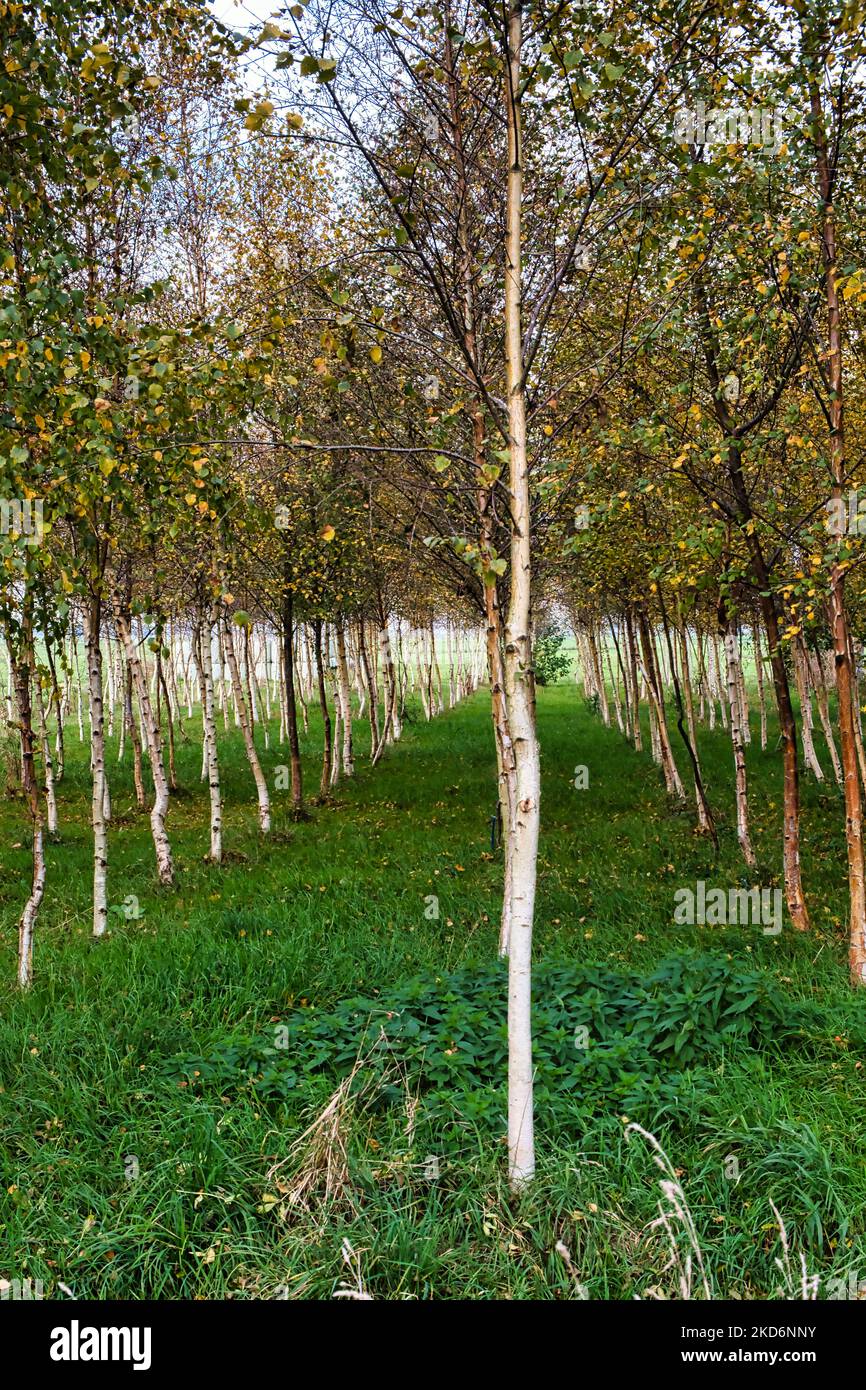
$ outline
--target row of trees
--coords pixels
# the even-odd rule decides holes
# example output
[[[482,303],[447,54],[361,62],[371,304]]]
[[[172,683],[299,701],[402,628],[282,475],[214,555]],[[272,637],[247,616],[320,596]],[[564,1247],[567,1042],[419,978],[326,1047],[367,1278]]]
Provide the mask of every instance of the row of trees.
[[[93,933],[99,938],[108,928],[108,832],[112,819],[111,779],[104,740],[116,736],[116,763],[131,755],[134,792],[138,807],[144,811],[148,798],[144,766],[149,768],[154,792],[150,817],[159,882],[171,888],[175,880],[168,819],[171,794],[177,791],[176,742],[190,743],[187,721],[201,714],[202,780],[208,783],[210,799],[210,862],[223,862],[223,795],[220,772],[219,735],[233,729],[241,733],[257,801],[259,830],[266,837],[271,831],[271,792],[291,790],[294,817],[306,815],[299,735],[300,724],[308,732],[310,707],[318,710],[323,730],[321,775],[315,801],[325,801],[342,776],[354,776],[358,722],[369,725],[368,756],[375,767],[387,746],[401,738],[408,698],[416,697],[428,721],[476,691],[484,673],[481,629],[447,622],[438,642],[432,626],[415,627],[396,618],[391,628],[338,616],[332,624],[317,618],[282,629],[237,607],[230,611],[224,599],[203,612],[193,609],[168,621],[136,615],[118,601],[112,620],[99,635],[99,701],[82,690],[83,657],[77,635],[85,629],[84,613],[71,603],[66,634],[36,631],[18,666],[10,646],[6,701],[9,723],[20,731],[20,747],[8,758],[7,789],[27,793],[34,833],[34,888],[19,925],[18,984],[27,988],[33,977],[33,929],[45,882],[44,829],[53,840],[61,833],[58,790],[64,775],[69,724],[94,748],[94,719],[102,715],[101,768],[93,767],[102,795],[91,807],[96,852]],[[29,798],[34,770],[25,760],[28,738],[38,775],[36,816]],[[275,762],[276,753],[288,746],[290,764]]]
[[[174,876],[166,824],[174,731],[183,700],[199,700],[211,801],[211,857],[220,858],[219,713],[239,719],[266,834],[269,802],[258,749],[269,699],[288,747],[294,808],[303,808],[297,712],[318,701],[326,731],[320,792],[336,774],[333,721],[340,720],[340,766],[351,767],[352,687],[369,712],[373,761],[398,734],[409,667],[429,713],[440,702],[434,631],[446,618],[468,633],[483,625],[505,845],[500,947],[509,960],[509,1157],[515,1187],[534,1173],[530,983],[540,795],[532,630],[550,603],[572,611],[588,687],[639,744],[641,695],[649,702],[651,743],[674,797],[693,782],[698,828],[715,835],[695,730],[702,709],[732,733],[739,843],[751,868],[745,752],[750,730],[738,642],[750,634],[765,724],[771,691],[781,731],[783,876],[792,926],[809,929],[799,856],[800,696],[804,751],[812,769],[810,688],[842,781],[849,875],[852,981],[866,983],[866,936],[857,655],[862,634],[855,439],[862,407],[863,18],[856,6],[799,0],[747,14],[727,0],[607,9],[528,0],[298,3],[246,36],[222,30],[199,3],[47,3],[0,6],[6,58],[0,72],[2,247],[0,466],[6,499],[39,504],[38,536],[12,524],[0,536],[4,580],[0,601],[21,750],[21,781],[34,829],[34,885],[19,928],[26,962],[45,878],[42,832],[52,756],[61,761],[64,684],[78,679],[69,641],[83,641],[93,779],[94,931],[105,930],[107,843],[106,717],[120,719],[135,759],[149,758],[155,790],[151,819],[160,880]],[[479,675],[471,637],[454,639],[453,693],[470,689]]]

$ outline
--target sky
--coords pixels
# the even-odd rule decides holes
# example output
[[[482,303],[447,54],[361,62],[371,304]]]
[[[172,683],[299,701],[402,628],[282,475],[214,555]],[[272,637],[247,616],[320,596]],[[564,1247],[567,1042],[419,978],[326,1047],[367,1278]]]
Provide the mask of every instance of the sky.
[[[280,0],[209,0],[210,8],[216,18],[228,27],[246,33],[260,29],[266,20],[273,17],[281,7]],[[265,85],[270,65],[264,54],[252,53],[242,61],[238,75],[249,90],[257,90]]]

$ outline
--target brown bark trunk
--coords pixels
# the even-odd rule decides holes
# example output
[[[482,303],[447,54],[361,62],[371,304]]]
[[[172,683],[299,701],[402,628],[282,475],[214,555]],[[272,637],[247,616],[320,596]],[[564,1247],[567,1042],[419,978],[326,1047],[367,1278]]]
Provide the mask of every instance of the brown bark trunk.
[[[866,986],[866,882],[861,815],[861,795],[854,724],[853,687],[845,593],[845,571],[841,561],[833,561],[830,572],[829,616],[835,661],[839,726],[844,789],[849,890],[849,967],[853,984]],[[833,188],[820,87],[817,79],[810,84],[810,112],[814,136],[818,187],[822,205],[822,236],[828,330],[828,352],[827,371],[829,391],[830,457],[833,502],[843,505],[846,472],[843,400],[842,338],[837,276],[836,222],[833,204]]]

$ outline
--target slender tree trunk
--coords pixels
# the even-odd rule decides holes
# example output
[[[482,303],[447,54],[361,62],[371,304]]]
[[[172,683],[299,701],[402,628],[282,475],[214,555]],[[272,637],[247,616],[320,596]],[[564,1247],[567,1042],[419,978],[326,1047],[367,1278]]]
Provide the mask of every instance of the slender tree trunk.
[[[617,719],[621,731],[627,740],[633,741],[631,694],[627,669],[623,663],[620,642],[618,638],[613,618],[609,616],[608,621],[619,673],[621,677],[623,688],[623,701],[621,706],[616,678],[611,674],[615,694]]]
[[[323,760],[319,794],[321,799],[326,798],[329,793],[332,757],[332,728],[328,704],[322,652],[322,619],[314,619],[313,625],[315,664],[320,708],[323,722]]]
[[[829,713],[828,693],[823,666],[819,657],[806,652],[804,647],[806,670],[815,692],[820,721],[834,773],[834,777],[838,787],[843,788],[843,776]],[[858,711],[858,698],[855,684],[853,692],[853,701],[855,714],[854,725],[855,739],[858,745],[858,761],[860,756],[860,741],[858,737],[859,724]]]
[[[756,672],[760,709],[760,738],[762,751],[766,750],[767,744],[767,714],[764,677],[759,624],[753,623],[753,639],[755,656]]]
[[[532,1179],[535,1169],[531,1001],[531,965],[540,811],[540,762],[536,728],[535,687],[530,636],[532,595],[531,504],[526,428],[526,388],[522,338],[522,277],[521,242],[523,183],[523,159],[521,117],[522,0],[510,0],[508,20],[508,58],[505,79],[508,155],[506,197],[505,292],[504,299],[506,378],[509,432],[509,475],[511,519],[510,592],[505,631],[505,700],[514,751],[516,787],[512,852],[512,914],[510,931],[508,1020],[509,1044],[508,1129],[509,1173],[512,1188],[519,1189]]]
[[[689,654],[687,633],[680,614],[677,628],[680,652],[680,662],[687,720],[687,725],[692,746],[697,749],[696,731],[692,683],[689,668]]]
[[[364,620],[360,619],[358,626],[358,646],[360,659],[368,694],[370,709],[371,740],[370,757],[374,758],[380,742],[380,733],[378,713],[378,694],[370,663],[366,641]]]
[[[30,892],[19,920],[17,984],[23,990],[30,988],[33,976],[33,942],[37,917],[44,893],[46,873],[43,839],[43,824],[36,773],[34,751],[35,740],[32,715],[31,694],[33,659],[30,596],[25,594],[21,636],[18,643],[7,633],[10,670],[15,692],[21,752],[23,790],[31,823],[32,845],[32,872]]]
[[[142,810],[145,806],[146,800],[143,773],[142,746],[138,723],[135,717],[133,694],[132,672],[127,663],[124,655],[125,671],[123,705],[125,726],[133,746],[133,767],[134,785],[137,805]]]
[[[643,747],[640,712],[640,681],[633,621],[631,611],[627,609],[626,616],[626,632],[631,676],[632,710],[631,720],[635,750],[641,752]]]
[[[866,876],[862,835],[861,794],[857,757],[849,631],[845,598],[845,564],[836,558],[830,568],[829,616],[835,661],[839,727],[844,788],[849,890],[849,967],[853,984],[866,986]],[[810,113],[815,150],[818,188],[822,207],[822,238],[828,330],[827,372],[829,392],[831,498],[838,505],[844,505],[846,478],[843,390],[842,335],[839,300],[835,210],[833,206],[833,183],[820,86],[817,79],[810,83]]]
[[[610,723],[610,715],[605,682],[599,651],[599,642],[603,643],[603,639],[600,634],[597,642],[595,630],[591,625],[587,633],[587,639],[592,666],[594,687],[599,699],[599,707],[603,722],[608,727]]]
[[[662,601],[662,619],[678,716],[677,723],[678,729],[692,767],[699,832],[711,835],[714,845],[718,846],[717,835],[711,809],[706,795],[694,733],[693,718],[688,731],[686,725],[687,715],[679,677],[677,673],[673,646],[666,611]]]
[[[747,747],[751,744],[750,714],[742,658],[742,646],[741,639],[738,635],[738,646],[736,658],[737,689],[740,712],[740,727],[743,744]]]
[[[40,740],[45,774],[45,793],[47,816],[47,828],[49,836],[56,837],[58,830],[58,813],[55,786],[54,769],[49,740],[44,700],[38,670],[35,673],[34,688]]]
[[[342,768],[345,776],[350,777],[354,775],[352,727],[351,692],[347,656],[344,620],[338,616],[335,621],[338,685],[338,689],[342,720]]]
[[[762,586],[761,607],[770,655],[772,673],[783,748],[783,867],[788,910],[795,930],[809,930],[809,918],[802,886],[800,858],[800,804],[797,735],[789,685],[782,652],[774,597],[769,588],[770,581],[759,546],[753,553],[753,561],[757,568],[758,583]]]
[[[230,676],[232,689],[248,762],[252,771],[257,793],[259,823],[261,834],[268,834],[271,829],[270,802],[267,784],[256,749],[238,664],[230,622],[228,615],[224,613],[222,627],[223,649]]]
[[[166,886],[173,886],[174,876],[171,847],[165,826],[165,822],[169,807],[169,790],[164,767],[160,733],[151,704],[147,680],[137,653],[126,608],[121,594],[115,591],[114,600],[115,628],[123,645],[137,695],[154,784],[154,802],[150,817],[160,883]]]
[[[614,669],[610,649],[606,648],[607,673],[610,683],[614,706],[614,714],[619,732],[624,736],[626,732],[623,716],[622,704],[621,704],[617,674]]]
[[[400,716],[398,682],[392,654],[387,619],[382,598],[380,593],[378,602],[379,610],[379,651],[388,705],[386,713],[386,724],[390,720],[393,741],[399,741],[402,735],[402,726]]]
[[[499,953],[502,958],[509,954],[513,905],[512,871],[513,863],[513,834],[516,818],[514,809],[516,802],[517,790],[515,758],[505,701],[505,675],[502,652],[502,630],[498,593],[495,585],[486,584],[484,590],[487,619],[487,651],[494,739],[497,758],[499,814],[505,839],[503,908],[500,925]]]
[[[861,781],[861,788],[866,791],[866,751],[864,751],[864,744],[861,720],[861,711],[858,678],[858,666],[855,647],[852,635],[849,630],[850,657],[852,677],[852,689],[854,708],[854,730]],[[827,686],[825,677],[825,692]]]
[[[726,666],[731,739],[735,766],[735,792],[738,840],[746,863],[750,868],[756,868],[756,859],[750,839],[748,815],[747,778],[742,730],[742,710],[739,696],[737,639],[733,621],[723,608],[720,614],[723,642],[726,658]]]
[[[767,636],[783,750],[783,865],[786,899],[792,924],[796,930],[809,930],[809,919],[803,891],[800,858],[800,810],[797,732],[780,638],[776,603],[770,574],[753,514],[750,494],[743,471],[741,442],[736,433],[736,424],[725,401],[719,369],[720,351],[709,311],[705,289],[699,277],[695,281],[706,368],[713,392],[716,417],[726,442],[726,464],[730,484],[737,507],[737,524],[749,556],[758,593],[762,618]]]
[[[713,664],[714,681],[719,705],[719,716],[723,729],[728,730],[729,726],[729,720],[727,711],[729,703],[726,694],[727,681],[722,672],[722,660],[717,636],[713,633],[712,640]]]
[[[813,735],[813,716],[809,678],[805,663],[805,656],[802,643],[798,638],[793,645],[793,658],[795,677],[801,711],[801,732],[805,764],[812,772],[819,784],[824,784],[825,777],[814,746]]]
[[[175,758],[175,744],[174,723],[172,705],[166,680],[161,651],[156,656],[156,679],[157,691],[161,690],[165,702],[168,734],[169,754],[169,784],[170,790],[177,790]],[[161,724],[161,719],[157,721]]]
[[[219,609],[214,604],[207,615],[203,614],[194,638],[193,653],[199,677],[202,699],[205,759],[210,799],[210,860],[218,865],[222,859],[222,804],[215,719],[212,656],[213,625],[219,621]]]
[[[48,710],[49,714],[53,703],[56,715],[55,760],[54,771],[54,781],[57,786],[63,781],[65,756],[64,741],[64,717],[63,700],[61,696],[51,643],[46,635],[45,644],[47,661],[51,677],[52,687],[52,699],[49,703]]]
[[[338,670],[336,664],[331,664],[329,670],[331,685],[331,695],[334,712],[332,736],[332,750],[329,787],[333,788],[338,784],[340,773],[340,759],[338,751],[341,741],[343,714]],[[330,632],[326,625],[325,632],[325,648],[330,655]]]
[[[654,714],[660,764],[664,775],[667,793],[681,801],[685,801],[685,794],[671,746],[667,725],[663,693],[648,621],[644,610],[638,610],[638,624],[644,658],[645,678]]]
[[[303,787],[295,687],[294,632],[294,594],[289,585],[288,564],[285,573],[282,612],[282,634],[285,689],[286,720],[290,753],[292,806],[296,816],[303,811]]]
[[[83,724],[83,697],[80,665],[75,625],[73,620],[70,638],[72,669],[75,675],[76,701],[76,711],[79,741],[83,742],[84,737]],[[101,657],[100,659],[100,671],[101,669]],[[86,622],[86,615],[83,620]],[[85,654],[85,663],[87,658]]]
[[[100,636],[102,605],[99,597],[94,596],[89,600],[85,613],[85,632],[91,735],[92,792],[91,815],[94,843],[93,908],[92,932],[95,937],[101,937],[107,929],[107,831],[105,813],[105,752],[101,647]]]

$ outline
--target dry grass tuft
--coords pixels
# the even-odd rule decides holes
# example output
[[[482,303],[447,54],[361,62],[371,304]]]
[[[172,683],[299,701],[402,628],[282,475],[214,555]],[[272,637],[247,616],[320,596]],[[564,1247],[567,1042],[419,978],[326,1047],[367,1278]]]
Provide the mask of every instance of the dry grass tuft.
[[[312,1212],[316,1207],[340,1205],[355,1207],[348,1152],[351,1130],[371,1098],[371,1091],[379,1089],[383,1080],[381,1072],[368,1071],[365,1078],[359,1082],[373,1054],[371,1049],[366,1055],[359,1054],[351,1070],[338,1086],[324,1107],[293,1145],[288,1155],[269,1170],[267,1177],[283,1199],[278,1215],[289,1220],[295,1211]]]

